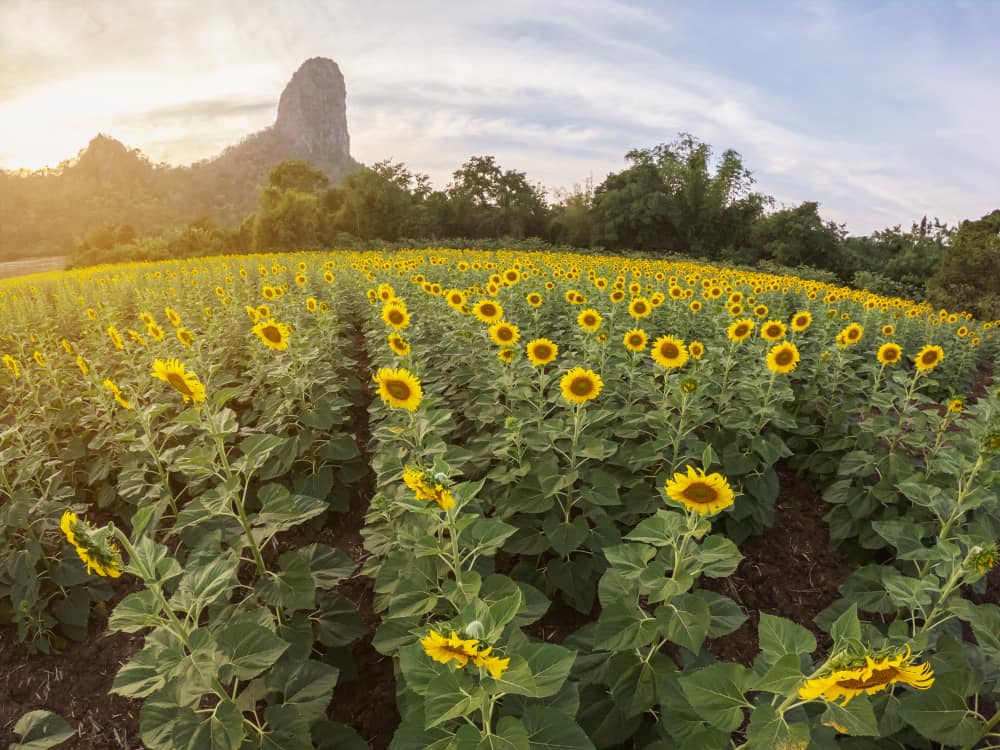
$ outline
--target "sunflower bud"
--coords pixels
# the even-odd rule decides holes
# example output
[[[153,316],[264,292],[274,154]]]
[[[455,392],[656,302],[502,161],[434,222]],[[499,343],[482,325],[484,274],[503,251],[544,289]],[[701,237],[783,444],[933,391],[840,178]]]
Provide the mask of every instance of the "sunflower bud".
[[[997,564],[1000,554],[996,543],[974,545],[969,551],[964,561],[963,566],[970,571],[974,570],[980,574],[985,574]]]

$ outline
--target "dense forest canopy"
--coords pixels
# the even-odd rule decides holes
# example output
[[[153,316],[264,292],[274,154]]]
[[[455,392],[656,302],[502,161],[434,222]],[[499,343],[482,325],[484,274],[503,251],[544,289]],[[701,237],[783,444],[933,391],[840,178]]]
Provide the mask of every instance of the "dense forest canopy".
[[[776,208],[774,199],[754,189],[755,181],[739,153],[729,148],[716,158],[711,146],[684,132],[674,141],[626,153],[625,168],[601,181],[551,196],[523,172],[503,168],[492,155],[473,155],[453,172],[451,181],[443,190],[433,190],[428,177],[390,160],[359,168],[347,163],[325,171],[299,160],[269,162],[267,148],[234,148],[217,159],[182,168],[151,164],[143,155],[105,136],[97,136],[77,159],[39,173],[0,173],[0,256],[8,258],[72,253],[76,265],[103,261],[421,241],[534,240],[558,245],[653,254],[681,254],[714,261],[798,270],[884,294],[921,298],[988,318],[1000,318],[1000,211],[953,228],[924,217],[907,229],[897,226],[862,236],[848,236],[845,227],[822,218],[817,201]]]

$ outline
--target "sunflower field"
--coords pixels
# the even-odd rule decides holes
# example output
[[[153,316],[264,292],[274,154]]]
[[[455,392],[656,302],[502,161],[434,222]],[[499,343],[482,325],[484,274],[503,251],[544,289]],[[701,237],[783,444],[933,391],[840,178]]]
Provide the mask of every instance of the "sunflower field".
[[[0,281],[0,392],[0,634],[10,650],[48,660],[114,633],[128,636],[107,689],[138,716],[118,746],[234,750],[254,748],[541,749],[1000,748],[1000,392],[991,377],[1000,356],[999,323],[808,280],[683,262],[581,255],[445,250],[296,253],[112,266]],[[841,561],[830,588],[811,611],[756,606],[762,590],[780,593],[801,572],[793,569],[748,586],[747,566],[800,542],[787,533],[790,499],[821,521],[810,549]],[[29,699],[0,712],[0,738],[17,747],[86,746],[81,718]],[[376,702],[378,737],[341,704]],[[388,670],[388,702],[378,705],[368,668]]]

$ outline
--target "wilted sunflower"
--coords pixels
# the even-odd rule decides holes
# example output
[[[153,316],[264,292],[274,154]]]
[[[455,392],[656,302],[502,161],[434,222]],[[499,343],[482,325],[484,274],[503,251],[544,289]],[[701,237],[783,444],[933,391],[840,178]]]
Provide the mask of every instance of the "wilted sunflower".
[[[915,364],[918,371],[923,372],[928,372],[934,369],[944,358],[944,351],[939,345],[925,345],[918,353],[915,359]]]
[[[18,362],[9,354],[5,354],[3,357],[3,363],[15,378],[20,377],[20,367]]]
[[[577,318],[577,322],[580,327],[589,332],[596,332],[601,326],[603,319],[599,312],[591,308],[588,308],[581,311]]]
[[[289,338],[292,332],[292,326],[269,319],[260,322],[251,329],[267,347],[273,350],[287,350]]]
[[[389,335],[388,340],[388,344],[394,353],[399,356],[405,356],[409,355],[411,348],[410,344],[400,336],[394,333]]]
[[[635,297],[629,304],[628,310],[630,315],[635,318],[638,319],[644,318],[650,314],[652,310],[652,306],[649,300],[642,297]]]
[[[532,365],[538,367],[543,366],[555,360],[558,353],[558,345],[548,339],[540,338],[528,342],[526,346],[526,353],[528,358]]]
[[[760,337],[769,342],[777,342],[784,338],[786,334],[786,327],[784,323],[776,320],[771,320],[762,324],[760,331]]]
[[[196,403],[204,402],[206,397],[205,387],[194,373],[185,370],[185,366],[176,359],[155,359],[153,369],[152,376],[173,386],[182,396],[185,403],[192,401]]]
[[[790,342],[783,342],[776,345],[770,349],[767,355],[766,362],[768,369],[775,374],[786,374],[795,370],[800,358],[799,352],[795,344]]]
[[[103,577],[120,578],[122,567],[122,561],[119,551],[110,537],[112,533],[110,527],[94,530],[88,524],[80,521],[75,513],[66,510],[61,517],[60,527],[68,542],[74,546],[79,557],[86,565],[87,573],[93,572]]]
[[[416,409],[422,399],[422,390],[419,380],[406,369],[399,369],[381,368],[373,380],[378,384],[380,396],[384,402],[392,408],[401,408],[412,411]]]
[[[656,339],[651,348],[650,354],[655,363],[667,369],[674,369],[682,367],[687,361],[689,356],[684,343],[679,339],[666,335]]]
[[[473,313],[477,319],[484,323],[493,323],[499,321],[503,318],[503,308],[496,300],[484,299],[476,303],[473,308]]]
[[[704,354],[705,348],[702,342],[698,341],[691,341],[688,345],[688,353],[696,360],[700,360]]]
[[[635,352],[641,352],[645,350],[648,341],[648,337],[645,331],[637,328],[627,331],[624,336],[623,341],[624,346],[629,350]]]
[[[512,346],[516,344],[520,337],[519,328],[515,325],[503,321],[499,321],[491,325],[488,330],[491,340],[499,346]]]
[[[702,515],[712,515],[734,504],[734,494],[726,479],[720,473],[705,474],[704,470],[687,466],[687,475],[675,473],[673,479],[668,480],[665,486],[665,492],[669,498]]]
[[[803,700],[821,699],[828,702],[841,701],[844,706],[858,695],[865,694],[871,695],[889,688],[897,683],[907,684],[918,689],[928,689],[934,682],[933,669],[929,663],[913,664],[909,647],[904,651],[893,656],[888,655],[874,658],[866,654],[862,665],[833,670],[830,674],[809,679],[798,689],[798,697]]]
[[[806,311],[801,311],[794,314],[791,319],[791,327],[793,331],[798,332],[804,331],[812,324],[812,316],[810,312]]]
[[[877,360],[883,365],[889,365],[894,364],[900,361],[902,353],[902,348],[897,344],[893,342],[888,342],[881,345],[877,352]]]
[[[598,397],[603,387],[603,382],[599,374],[576,366],[568,372],[561,378],[560,385],[563,397],[572,404],[583,404]]]
[[[176,330],[176,336],[181,343],[189,349],[194,340],[194,335],[187,329],[183,327],[178,327]]]
[[[382,318],[385,323],[396,330],[400,330],[410,325],[410,317],[407,309],[403,306],[388,304],[382,309]]]
[[[727,330],[727,335],[730,340],[737,343],[741,343],[748,339],[754,330],[755,323],[749,319],[744,318],[733,321],[729,326]]]

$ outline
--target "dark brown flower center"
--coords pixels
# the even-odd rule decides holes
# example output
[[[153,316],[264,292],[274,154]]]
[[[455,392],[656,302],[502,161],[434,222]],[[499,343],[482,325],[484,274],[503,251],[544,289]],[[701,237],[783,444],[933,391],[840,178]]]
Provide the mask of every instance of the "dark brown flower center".
[[[544,360],[551,358],[552,352],[551,347],[545,344],[539,344],[534,347],[534,355],[537,359]]]
[[[187,396],[192,396],[193,392],[190,388],[187,382],[183,376],[175,372],[169,372],[166,376],[171,385],[181,393]]]
[[[282,337],[280,330],[275,326],[265,326],[262,330],[263,336],[269,341],[275,343],[281,343]]]
[[[749,327],[745,325],[739,325],[734,330],[734,337],[741,338],[749,334]]]
[[[671,359],[676,359],[679,355],[679,348],[673,343],[668,341],[660,345],[660,353],[664,358]]]
[[[406,382],[398,380],[390,380],[385,382],[385,386],[390,395],[396,399],[405,401],[410,397],[411,393],[410,387]]]
[[[682,494],[688,501],[698,504],[708,504],[718,499],[718,494],[716,490],[704,482],[695,482],[683,490]]]
[[[865,679],[850,679],[838,680],[836,684],[840,687],[851,690],[861,690],[885,685],[893,681],[899,673],[897,669],[893,667],[888,668],[879,670],[879,669],[874,670],[869,678]]]
[[[577,396],[587,396],[595,389],[595,383],[588,377],[582,376],[573,380],[570,386],[570,390]]]

